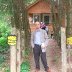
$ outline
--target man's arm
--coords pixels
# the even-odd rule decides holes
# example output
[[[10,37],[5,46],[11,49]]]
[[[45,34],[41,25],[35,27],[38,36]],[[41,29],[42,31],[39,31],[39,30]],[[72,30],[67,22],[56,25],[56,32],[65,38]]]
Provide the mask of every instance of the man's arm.
[[[48,40],[49,38],[47,33],[46,30],[44,34],[45,36],[45,45],[47,48],[48,44]]]

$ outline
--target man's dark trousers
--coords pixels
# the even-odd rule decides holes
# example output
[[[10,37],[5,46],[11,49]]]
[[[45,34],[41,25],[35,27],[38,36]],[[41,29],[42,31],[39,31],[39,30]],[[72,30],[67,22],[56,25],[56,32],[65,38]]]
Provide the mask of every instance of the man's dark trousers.
[[[45,71],[48,69],[46,57],[46,52],[42,52],[41,47],[40,45],[35,44],[33,50],[35,63],[36,65],[36,69],[40,69],[40,66],[39,59],[41,55],[41,60],[45,69]]]

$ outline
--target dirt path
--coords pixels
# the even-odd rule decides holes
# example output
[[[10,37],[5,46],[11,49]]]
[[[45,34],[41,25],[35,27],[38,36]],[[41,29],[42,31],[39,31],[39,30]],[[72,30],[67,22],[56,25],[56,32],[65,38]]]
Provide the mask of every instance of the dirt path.
[[[49,66],[51,70],[51,72],[61,72],[61,52],[59,47],[58,46],[56,41],[52,39],[49,39],[49,41],[47,51],[47,61]],[[31,71],[29,72],[35,72],[35,65],[33,55],[31,58],[31,64],[30,62],[31,66]],[[45,72],[43,66],[41,62],[41,59],[40,61],[40,68],[41,66],[40,70],[41,68],[40,72]]]

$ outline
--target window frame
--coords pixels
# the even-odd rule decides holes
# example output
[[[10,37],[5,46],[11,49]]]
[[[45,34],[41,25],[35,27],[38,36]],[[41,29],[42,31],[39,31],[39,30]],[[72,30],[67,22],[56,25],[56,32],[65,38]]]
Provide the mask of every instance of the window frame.
[[[44,24],[45,20],[44,22],[44,16],[49,16],[49,23],[47,24],[51,23],[51,21],[50,14],[43,14],[43,19],[42,20]]]
[[[38,15],[39,17],[39,23],[41,19],[40,18],[40,14],[36,13],[33,13],[33,23],[35,23],[35,15]]]

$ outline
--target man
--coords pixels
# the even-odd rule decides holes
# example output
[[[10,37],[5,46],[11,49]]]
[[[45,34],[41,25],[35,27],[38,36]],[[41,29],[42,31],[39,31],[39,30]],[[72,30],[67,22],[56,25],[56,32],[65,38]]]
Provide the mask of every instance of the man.
[[[35,23],[36,26],[36,30],[32,33],[31,38],[31,45],[33,49],[34,57],[35,62],[36,66],[36,71],[34,72],[39,72],[40,69],[39,58],[41,55],[41,59],[46,72],[50,72],[49,68],[47,64],[46,55],[46,49],[48,42],[48,37],[46,31],[40,28],[40,23],[38,22]]]

